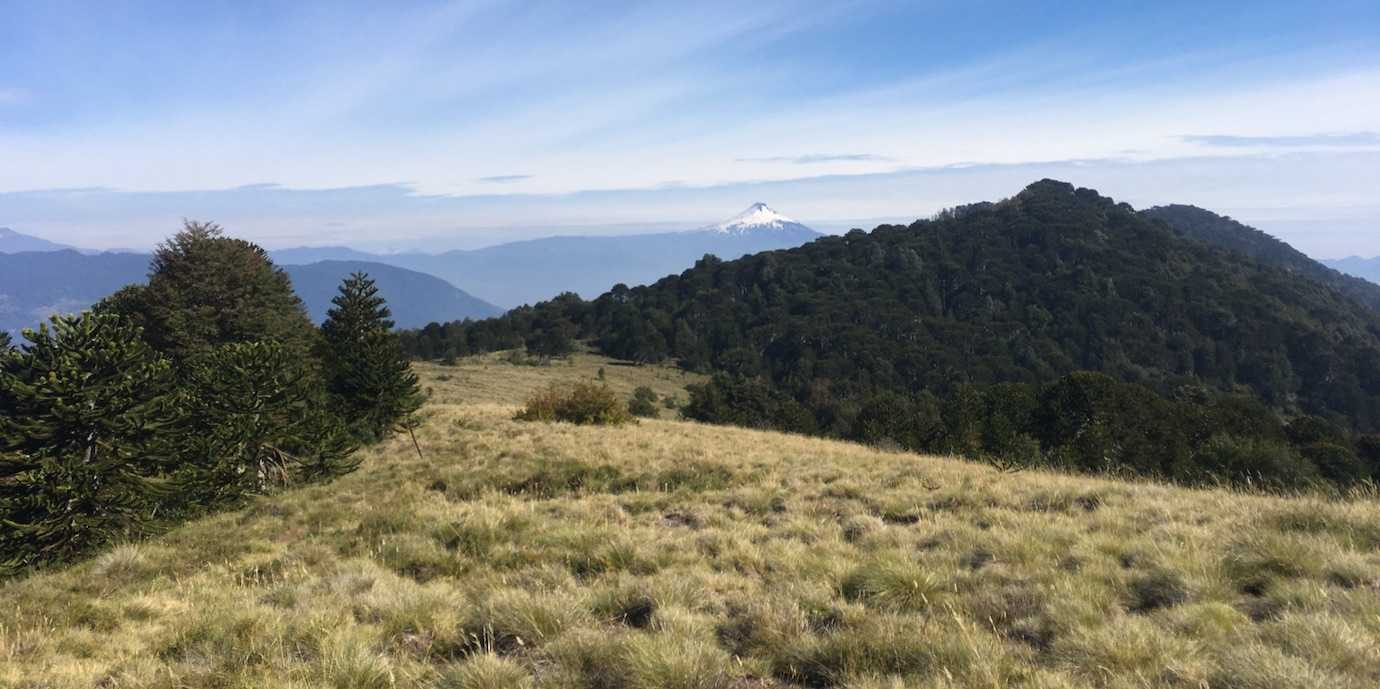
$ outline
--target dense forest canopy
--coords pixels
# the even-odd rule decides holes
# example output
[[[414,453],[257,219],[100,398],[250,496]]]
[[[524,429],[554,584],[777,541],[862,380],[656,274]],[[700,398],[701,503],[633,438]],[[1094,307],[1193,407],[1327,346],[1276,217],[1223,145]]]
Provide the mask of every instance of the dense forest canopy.
[[[942,392],[964,383],[1047,382],[1076,370],[1091,370],[1165,391],[1188,383],[1228,391],[1247,388],[1278,409],[1327,415],[1367,430],[1380,426],[1380,318],[1333,288],[1232,252],[1183,238],[1168,227],[1094,192],[1046,179],[1005,201],[960,207],[908,226],[887,225],[725,263],[709,256],[683,273],[637,289],[618,287],[590,303],[568,295],[493,320],[428,327],[405,337],[414,356],[434,357],[541,343],[562,332],[594,340],[608,354],[638,361],[678,358],[687,368],[764,376],[787,388],[828,385],[837,396],[874,388]]]
[[[907,226],[887,225],[727,262],[708,256],[683,273],[642,288],[618,287],[590,302],[568,295],[486,321],[433,325],[403,336],[413,356],[435,357],[522,346],[539,353],[559,354],[571,338],[589,339],[608,355],[646,363],[675,357],[686,368],[760,380],[802,406],[816,431],[847,436],[865,402],[880,393],[952,399],[964,387],[1012,383],[1046,387],[1078,371],[1098,372],[1119,383],[1142,386],[1167,399],[1193,388],[1218,397],[1246,394],[1286,417],[1314,415],[1341,427],[1370,433],[1380,427],[1380,316],[1326,281],[1185,235],[1162,220],[1070,184],[1044,179],[1005,201],[959,207]]]
[[[1309,257],[1286,243],[1262,231],[1242,224],[1231,218],[1189,205],[1175,204],[1144,209],[1140,214],[1155,220],[1161,220],[1182,235],[1249,256],[1265,264],[1285,269],[1326,285],[1380,312],[1380,284],[1343,273]]]

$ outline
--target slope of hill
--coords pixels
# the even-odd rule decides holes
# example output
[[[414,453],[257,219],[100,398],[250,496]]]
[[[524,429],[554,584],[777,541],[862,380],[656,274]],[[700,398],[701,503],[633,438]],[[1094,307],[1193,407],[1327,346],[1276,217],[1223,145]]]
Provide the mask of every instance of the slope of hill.
[[[359,472],[332,483],[284,493],[61,570],[42,572],[0,586],[0,685],[61,689],[98,686],[199,687],[583,687],[731,689],[750,687],[966,687],[1151,689],[1204,687],[1363,689],[1380,680],[1380,510],[1376,502],[1254,496],[1029,472],[1003,473],[983,465],[787,435],[668,421],[612,429],[512,422],[515,398],[489,398],[518,369],[488,360],[450,368],[421,366],[424,384],[438,391],[418,434],[426,459],[401,440],[370,450]],[[582,360],[576,369],[591,380],[598,362],[619,385],[666,384],[675,371]],[[520,370],[570,375],[570,366]]]
[[[1363,279],[1380,286],[1380,257],[1365,258],[1353,256],[1342,259],[1324,260],[1323,263],[1336,270],[1356,278]]]
[[[289,249],[273,253],[275,260],[285,263],[325,257],[346,257],[391,264],[427,273],[464,286],[478,297],[506,308],[529,304],[570,291],[591,299],[618,284],[640,285],[683,270],[708,253],[728,260],[757,252],[797,246],[822,235],[760,204],[755,204],[741,214],[723,223],[693,231],[619,236],[561,236],[501,244],[481,249],[434,254],[363,254],[347,249]]]
[[[468,294],[442,279],[419,272],[373,262],[328,260],[306,265],[283,266],[290,276],[295,290],[306,305],[311,318],[318,323],[324,320],[342,279],[355,271],[366,273],[375,280],[381,295],[388,303],[394,320],[398,328],[415,328],[440,320],[457,320],[486,318],[500,315],[504,310]]]
[[[9,228],[0,227],[0,253],[42,252],[74,249],[70,246],[56,243],[41,238],[19,233]]]
[[[0,255],[0,331],[15,333],[24,328],[35,326],[50,314],[80,311],[125,285],[144,281],[151,258],[146,254],[123,253],[82,254],[71,250]],[[502,310],[475,298],[438,278],[387,265],[359,262],[327,262],[304,266],[284,266],[314,320],[322,320],[341,281],[352,272],[358,270],[370,273],[375,278],[382,294],[392,306],[398,327],[420,327],[432,321],[490,317],[500,314]]]
[[[1380,286],[1364,279],[1366,275],[1356,275],[1326,261],[1315,261],[1286,243],[1264,232],[1203,209],[1188,205],[1157,206],[1140,212],[1144,216],[1165,222],[1180,234],[1223,248],[1244,254],[1262,263],[1296,273],[1325,285],[1380,312]],[[1379,265],[1376,274],[1380,275]]]
[[[711,260],[646,287],[615,291],[590,302],[562,299],[500,321],[420,333],[408,342],[418,352],[465,348],[474,342],[506,341],[472,336],[482,331],[516,332],[520,342],[572,322],[608,354],[644,362],[674,357],[690,368],[765,377],[809,407],[821,427],[842,433],[868,398],[878,392],[951,394],[961,383],[1046,383],[1076,370],[1098,371],[1172,395],[1183,385],[1249,391],[1278,410],[1329,415],[1360,430],[1380,429],[1380,319],[1374,311],[1312,279],[1189,239],[1095,192],[1046,179],[1003,202],[970,205],[909,226],[884,226],[727,262]]]
[[[15,333],[24,328],[36,326],[50,314],[79,311],[129,283],[144,281],[150,257],[142,254],[109,253],[88,256],[73,250],[62,250],[8,254],[0,254],[0,330]]]

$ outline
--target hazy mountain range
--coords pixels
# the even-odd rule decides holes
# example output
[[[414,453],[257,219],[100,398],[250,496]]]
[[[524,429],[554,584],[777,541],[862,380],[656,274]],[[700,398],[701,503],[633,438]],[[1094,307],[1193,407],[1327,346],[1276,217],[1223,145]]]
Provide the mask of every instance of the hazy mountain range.
[[[285,268],[314,320],[321,321],[342,278],[355,270],[367,272],[377,280],[400,328],[420,327],[429,323],[497,316],[507,308],[552,297],[570,291],[593,297],[619,283],[638,285],[681,272],[708,253],[727,260],[766,250],[795,247],[822,235],[758,202],[730,220],[696,230],[620,236],[564,236],[509,243],[476,250],[439,253],[373,254],[343,247],[295,248],[271,252],[274,261]],[[144,280],[150,256],[135,252],[89,252],[5,229],[0,232],[0,329],[13,332],[36,324],[51,313],[78,311],[126,284]]]
[[[1347,258],[1327,260],[1321,262],[1343,273],[1375,283],[1380,283],[1380,257],[1362,258],[1355,255]]]
[[[76,248],[70,246],[53,242],[36,237],[19,233],[7,227],[0,227],[0,254],[4,254],[35,251],[56,251]]]
[[[0,330],[14,333],[42,322],[50,314],[80,311],[125,285],[145,281],[151,256],[146,254],[109,252],[98,254],[85,254],[71,250],[0,254]],[[501,309],[476,298],[434,276],[378,263],[328,261],[304,266],[283,266],[312,318],[318,322],[323,319],[342,280],[354,271],[366,272],[375,279],[399,327],[419,327],[435,320],[458,320],[489,317],[503,313]]]
[[[374,254],[345,247],[297,247],[270,252],[275,262],[285,267],[314,320],[322,320],[341,278],[357,269],[373,275],[389,302],[399,327],[419,327],[428,323],[490,317],[520,304],[535,303],[569,291],[590,299],[621,283],[633,287],[683,272],[708,253],[728,260],[763,251],[792,248],[824,236],[758,202],[725,222],[693,230],[617,236],[560,236],[507,243],[479,249],[429,253]],[[13,331],[34,325],[50,313],[80,310],[121,286],[145,279],[149,256],[135,252],[91,252],[0,227],[0,330]],[[1222,216],[1192,206],[1172,205],[1143,210],[1142,215],[1168,222],[1179,233],[1299,273],[1380,311],[1380,259],[1353,258],[1318,262],[1269,235]]]
[[[507,243],[474,250],[459,250],[436,254],[417,253],[373,254],[342,247],[303,247],[270,252],[275,262],[286,265],[304,264],[322,260],[362,260],[388,264],[436,275],[493,304],[508,308],[548,299],[569,290],[589,299],[620,283],[632,286],[649,283],[667,275],[680,273],[708,253],[727,260],[762,251],[796,247],[823,235],[757,202],[735,217],[718,224],[687,231],[615,236],[561,236]]]

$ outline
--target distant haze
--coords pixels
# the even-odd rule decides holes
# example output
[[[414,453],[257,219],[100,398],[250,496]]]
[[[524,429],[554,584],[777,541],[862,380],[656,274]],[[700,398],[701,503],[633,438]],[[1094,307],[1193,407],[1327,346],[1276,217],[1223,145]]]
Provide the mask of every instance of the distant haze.
[[[715,223],[760,199],[823,232],[837,232],[889,222],[908,222],[954,205],[1004,196],[1041,177],[1063,178],[1144,207],[1174,203],[1192,204],[1226,214],[1275,235],[1318,258],[1380,254],[1380,152],[1353,151],[1344,153],[1298,153],[1156,161],[1105,160],[931,168],[872,174],[818,176],[749,184],[598,191],[558,195],[426,196],[399,184],[362,188],[306,190],[269,186],[198,192],[124,192],[105,190],[0,193],[0,222],[26,233],[82,247],[147,249],[180,226],[183,217],[217,220],[233,233],[273,248],[344,245],[375,252],[469,249],[553,235],[622,235],[687,230]],[[1325,193],[1308,191],[1324,185]]]
[[[1068,180],[1141,206],[1183,202],[1234,215],[1318,256],[1380,253],[1380,52],[1380,3],[1261,0],[1245,8],[1219,3],[860,2],[510,3],[458,0],[401,7],[366,3],[6,3],[0,33],[0,226],[78,247],[148,249],[187,217],[220,221],[233,233],[272,247],[344,244],[375,250],[468,248],[553,234],[627,234],[699,227],[762,200],[817,228],[839,227],[854,219],[923,217],[945,206],[999,197],[1043,177]]]

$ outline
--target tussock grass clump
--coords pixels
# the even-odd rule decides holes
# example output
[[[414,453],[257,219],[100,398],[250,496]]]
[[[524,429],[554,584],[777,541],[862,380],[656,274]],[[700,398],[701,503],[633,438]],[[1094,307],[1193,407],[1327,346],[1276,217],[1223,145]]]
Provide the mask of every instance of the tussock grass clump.
[[[699,639],[688,639],[680,636],[664,634],[631,636],[624,648],[623,661],[626,665],[627,673],[622,685],[630,689],[724,689],[730,685],[732,660],[723,649],[712,643]]]
[[[119,546],[81,563],[0,584],[0,686],[84,689],[91,687],[273,687],[617,689],[763,687],[1098,689],[1368,689],[1380,685],[1380,540],[1380,506],[1372,499],[1263,496],[1027,471],[1005,474],[988,466],[795,436],[661,420],[615,429],[587,425],[522,423],[513,418],[527,392],[561,380],[593,380],[597,364],[620,399],[645,384],[663,398],[682,395],[689,377],[668,368],[626,366],[576,353],[570,366],[519,367],[492,357],[459,361],[453,368],[419,367],[436,393],[417,432],[424,459],[405,437],[365,451],[360,471],[327,485],[294,490],[186,525],[142,544]]]
[[[879,608],[906,611],[924,610],[939,603],[945,591],[945,584],[938,575],[916,563],[893,556],[875,560],[856,568],[845,577],[840,585],[840,590],[845,598]]]
[[[446,671],[437,685],[437,689],[528,689],[534,685],[534,680],[531,674],[518,663],[491,653],[480,653],[472,656]]]
[[[503,652],[511,652],[521,648],[534,647],[550,641],[569,629],[589,623],[589,616],[580,600],[566,592],[537,593],[520,589],[502,589],[491,593],[470,612],[463,624],[465,635],[476,647]]]
[[[609,387],[583,382],[567,384],[554,384],[532,395],[515,418],[522,421],[567,422],[579,425],[621,425],[632,421],[633,417],[626,404]]]
[[[1129,586],[1132,599],[1130,609],[1134,612],[1144,613],[1181,604],[1187,600],[1189,595],[1188,589],[1181,576],[1170,570],[1157,569],[1149,573],[1134,578]]]
[[[639,629],[645,629],[651,626],[654,614],[660,606],[655,596],[645,585],[633,584],[625,584],[608,589],[597,594],[591,606],[594,614],[603,619],[616,623]]]

